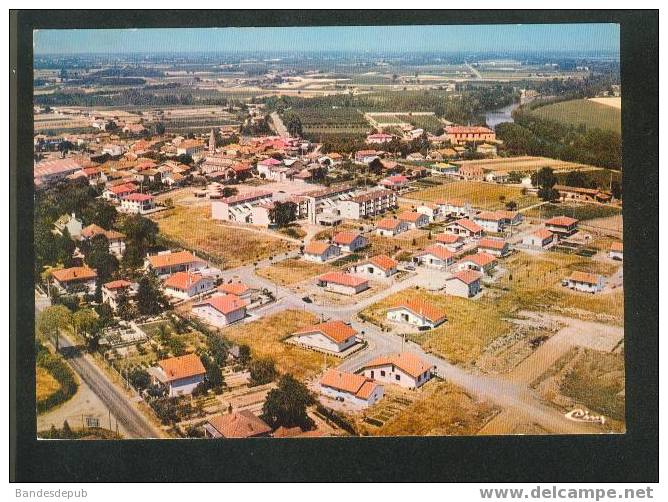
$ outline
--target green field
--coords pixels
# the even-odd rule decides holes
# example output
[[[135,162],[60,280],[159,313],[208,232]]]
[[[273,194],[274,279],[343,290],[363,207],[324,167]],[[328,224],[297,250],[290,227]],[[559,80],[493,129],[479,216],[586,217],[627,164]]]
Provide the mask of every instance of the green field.
[[[541,118],[577,126],[582,125],[588,128],[598,128],[615,132],[621,134],[621,110],[613,107],[583,99],[567,101],[547,105],[535,108],[530,112],[534,115]]]
[[[582,221],[619,215],[622,213],[622,209],[618,207],[594,204],[586,203],[573,203],[569,202],[556,204],[550,203],[526,211],[524,216],[533,217],[550,218],[556,216],[561,216],[563,215],[575,218]]]

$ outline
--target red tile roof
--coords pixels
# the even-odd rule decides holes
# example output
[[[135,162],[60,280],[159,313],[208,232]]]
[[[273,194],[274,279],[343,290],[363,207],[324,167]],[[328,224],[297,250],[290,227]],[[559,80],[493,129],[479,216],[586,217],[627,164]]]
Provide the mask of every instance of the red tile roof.
[[[321,333],[328,338],[336,343],[341,343],[356,335],[356,331],[349,325],[341,321],[328,321],[322,323],[316,324],[300,330],[294,333],[294,335],[302,335],[317,332]]]
[[[475,233],[479,233],[483,231],[483,227],[468,219],[462,218],[453,223],[461,226],[470,232]]]
[[[435,245],[431,245],[433,246],[429,246],[422,251],[416,254],[416,256],[423,256],[429,254],[434,256],[444,261],[448,261],[452,259],[456,254],[441,246]]]
[[[388,270],[394,268],[398,265],[398,262],[386,255],[378,255],[371,257],[368,261],[372,264],[383,270]]]
[[[151,195],[139,193],[132,193],[122,198],[126,200],[137,202],[141,202],[151,200],[154,198]]]
[[[436,323],[446,318],[446,315],[444,311],[432,304],[423,300],[417,299],[406,299],[399,302],[388,310],[393,310],[403,308],[407,309],[416,315],[421,317],[423,316],[431,322]]]
[[[565,216],[558,216],[550,219],[545,222],[546,225],[556,226],[569,227],[573,225],[578,223],[578,220],[576,219]]]
[[[329,248],[329,247],[333,245],[328,242],[324,241],[312,241],[308,243],[304,249],[304,254],[321,255],[325,253]]]
[[[165,374],[167,378],[167,381],[172,381],[206,374],[206,371],[199,357],[195,353],[182,356],[165,359],[158,362],[158,364]]]
[[[214,296],[203,302],[193,305],[193,307],[210,306],[225,315],[232,313],[245,307],[247,303],[236,295],[230,294],[222,295]]]
[[[111,281],[104,284],[102,286],[109,290],[114,290],[129,287],[131,286],[131,282],[130,282],[126,280],[114,280],[116,281]]]
[[[164,285],[165,287],[182,291],[186,291],[191,287],[204,279],[202,275],[197,273],[193,273],[182,271],[174,274],[165,280]]]
[[[478,248],[485,248],[499,250],[503,250],[507,243],[502,239],[486,237],[481,239],[478,243]]]
[[[61,283],[65,283],[73,281],[77,281],[95,279],[97,275],[95,270],[85,266],[83,267],[74,267],[52,271],[51,275]]]
[[[424,219],[426,215],[423,214],[415,211],[405,211],[407,212],[403,212],[398,215],[398,219],[404,221],[414,223],[418,221],[420,219]]]
[[[322,282],[332,283],[350,287],[356,287],[368,283],[367,279],[364,279],[348,274],[340,272],[329,272],[318,277],[318,280]]]
[[[356,396],[361,399],[367,399],[379,385],[361,375],[342,372],[335,369],[329,369],[323,376],[320,381],[320,385],[345,392]]]
[[[472,270],[463,270],[453,274],[453,278],[457,279],[463,282],[468,285],[480,279],[481,278],[481,274]]]
[[[110,187],[108,190],[117,195],[123,193],[127,193],[135,191],[139,187],[133,183],[124,183],[126,184],[122,184]]]
[[[589,273],[578,271],[574,271],[568,279],[572,281],[595,285],[599,283],[599,276]]]
[[[344,245],[348,245],[352,243],[360,234],[356,232],[348,231],[344,231],[336,233],[333,238],[333,242],[337,244]]]
[[[408,352],[404,352],[402,353],[391,354],[378,357],[365,364],[363,368],[368,368],[380,366],[394,365],[412,377],[416,378],[432,368],[428,365],[417,356]]]
[[[226,293],[238,296],[242,295],[249,291],[250,289],[246,284],[242,283],[229,283],[227,284],[222,284],[217,287],[217,290]]]
[[[173,266],[186,265],[194,263],[203,263],[204,261],[198,258],[192,253],[188,251],[180,251],[178,252],[174,252],[149,256],[148,260],[152,268],[161,268],[169,266]]]
[[[543,241],[548,239],[555,235],[550,231],[545,228],[540,228],[540,229],[536,231],[533,235],[539,238]]]
[[[225,438],[248,438],[268,434],[272,429],[263,421],[248,410],[243,410],[239,412],[235,412],[224,415],[218,415],[209,419],[208,423]]]
[[[389,230],[393,230],[397,228],[401,223],[401,221],[397,219],[393,219],[387,218],[381,220],[377,222],[376,226],[378,229]]]
[[[445,233],[441,234],[436,235],[436,241],[440,243],[447,244],[453,244],[459,241],[460,237],[457,235]]]
[[[475,254],[469,255],[461,259],[459,263],[468,261],[472,262],[481,267],[485,267],[487,265],[496,261],[496,257],[484,252],[480,252]]]

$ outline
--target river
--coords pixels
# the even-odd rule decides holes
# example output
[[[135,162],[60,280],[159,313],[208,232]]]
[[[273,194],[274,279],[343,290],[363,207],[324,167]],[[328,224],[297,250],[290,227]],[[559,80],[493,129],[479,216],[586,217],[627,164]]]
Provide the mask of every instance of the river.
[[[518,101],[499,109],[493,110],[486,112],[485,117],[486,123],[491,129],[495,129],[498,124],[505,122],[513,122],[512,113],[516,108],[520,106],[520,102]]]

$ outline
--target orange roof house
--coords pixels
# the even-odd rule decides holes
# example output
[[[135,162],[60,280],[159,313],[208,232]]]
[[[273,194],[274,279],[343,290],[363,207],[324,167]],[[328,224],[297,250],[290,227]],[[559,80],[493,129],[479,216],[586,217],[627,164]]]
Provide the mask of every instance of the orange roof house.
[[[395,320],[414,321],[419,325],[426,324],[426,320],[432,328],[446,321],[447,317],[444,311],[431,303],[420,299],[406,299],[400,301],[388,309],[388,319]],[[406,309],[413,317],[408,316],[401,318],[401,312]]]
[[[271,432],[271,427],[247,409],[241,411],[217,416],[210,418],[204,426],[205,436],[213,438],[247,438],[268,436]]]
[[[342,372],[335,369],[329,369],[323,376],[320,381],[320,387],[323,394],[328,395],[338,396],[342,393],[355,400],[365,401],[367,405],[372,404],[382,397],[383,391],[382,386],[367,378],[361,375]]]

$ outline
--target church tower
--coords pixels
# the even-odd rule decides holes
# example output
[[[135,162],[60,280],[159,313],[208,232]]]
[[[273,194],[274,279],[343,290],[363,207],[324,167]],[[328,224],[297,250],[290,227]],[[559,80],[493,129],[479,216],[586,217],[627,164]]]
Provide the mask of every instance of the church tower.
[[[215,136],[214,129],[212,129],[210,134],[208,146],[209,146],[209,153],[213,155],[215,153],[216,147],[216,140]]]

